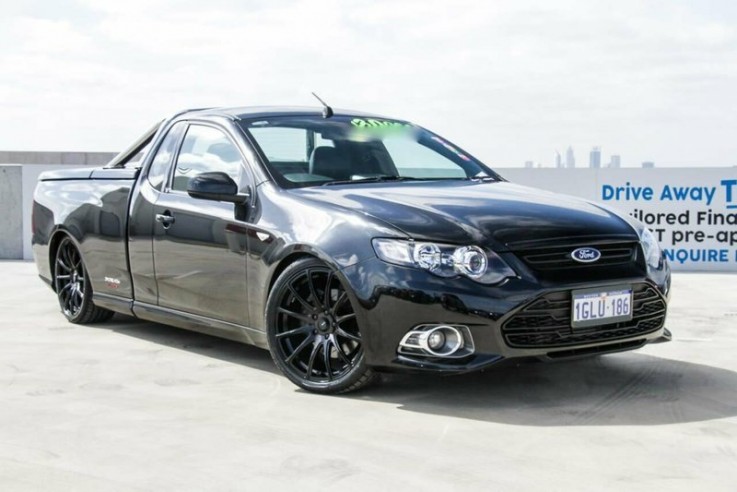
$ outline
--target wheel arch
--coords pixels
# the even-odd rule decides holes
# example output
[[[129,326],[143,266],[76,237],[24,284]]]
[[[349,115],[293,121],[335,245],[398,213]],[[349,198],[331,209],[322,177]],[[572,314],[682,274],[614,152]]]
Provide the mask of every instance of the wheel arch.
[[[341,269],[349,265],[341,265],[337,262],[328,254],[321,250],[308,245],[294,245],[287,249],[283,250],[281,255],[271,263],[276,265],[273,269],[268,282],[268,288],[265,290],[262,302],[264,308],[275,283],[284,270],[297,261],[304,258],[315,258],[321,261],[334,270],[337,274],[341,281],[345,281],[343,274],[341,273]]]
[[[55,277],[55,260],[58,249],[63,239],[68,238],[72,241],[82,256],[82,250],[78,241],[71,232],[58,226],[52,233],[49,243],[49,252],[48,257],[51,279],[51,287],[54,292],[56,292]]]
[[[303,258],[318,258],[318,256],[304,251],[292,252],[278,262],[271,275],[266,292],[266,298],[270,294],[276,281],[285,269],[290,265]]]

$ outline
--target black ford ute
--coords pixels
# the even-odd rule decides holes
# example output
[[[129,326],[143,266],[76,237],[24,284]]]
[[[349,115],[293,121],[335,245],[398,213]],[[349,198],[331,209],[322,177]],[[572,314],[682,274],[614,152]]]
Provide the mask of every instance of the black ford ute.
[[[380,371],[410,370],[450,374],[482,369],[510,357],[561,359],[635,349],[671,337],[664,325],[670,286],[670,269],[652,233],[640,222],[595,203],[509,183],[471,155],[436,134],[409,122],[351,111],[274,107],[187,110],[161,122],[105,167],[44,172],[34,193],[33,242],[38,272],[56,293],[63,313],[71,323],[100,323],[117,313],[220,336],[268,349],[280,370],[297,386],[320,393],[348,392],[370,383]]]

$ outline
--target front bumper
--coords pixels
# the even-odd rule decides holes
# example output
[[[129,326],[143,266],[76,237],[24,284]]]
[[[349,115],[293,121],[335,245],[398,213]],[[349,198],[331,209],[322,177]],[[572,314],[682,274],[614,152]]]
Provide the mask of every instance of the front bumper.
[[[341,271],[355,297],[353,301],[361,327],[367,363],[377,369],[389,371],[422,371],[456,373],[478,370],[510,358],[529,357],[558,359],[635,349],[651,342],[668,340],[671,334],[664,328],[670,285],[670,273],[666,265],[662,270],[635,277],[570,282],[540,282],[529,276],[512,279],[498,286],[484,286],[464,278],[444,279],[420,270],[389,265],[377,259],[370,259]],[[635,291],[633,322],[576,330],[570,328],[570,291],[575,289],[604,287],[631,283]],[[458,359],[449,359],[401,355],[396,351],[403,335],[415,326],[432,323],[468,326],[475,346],[474,354]],[[541,300],[551,302],[550,313],[554,321],[538,320],[536,327],[512,322],[533,306],[540,307]]]

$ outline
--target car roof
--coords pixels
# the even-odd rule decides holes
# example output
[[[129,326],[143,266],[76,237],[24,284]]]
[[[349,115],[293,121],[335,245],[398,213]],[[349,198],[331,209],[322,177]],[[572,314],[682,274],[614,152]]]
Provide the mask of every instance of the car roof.
[[[226,116],[232,119],[244,119],[265,118],[277,116],[321,116],[323,112],[323,107],[277,106],[245,106],[243,107],[221,107],[194,109],[183,111],[177,116]],[[387,118],[375,114],[352,110],[333,108],[334,115],[345,116],[356,116],[378,118]]]

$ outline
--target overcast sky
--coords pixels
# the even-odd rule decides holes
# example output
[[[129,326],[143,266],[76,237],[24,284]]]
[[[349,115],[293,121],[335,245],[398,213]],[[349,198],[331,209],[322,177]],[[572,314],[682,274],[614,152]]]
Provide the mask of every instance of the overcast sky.
[[[126,147],[156,120],[185,107],[270,104],[313,105],[312,90],[337,107],[358,109],[407,119],[440,133],[492,166],[518,166],[528,159],[551,166],[556,148],[562,153],[572,143],[579,166],[587,164],[590,147],[601,145],[605,164],[615,152],[628,167],[650,159],[660,166],[737,165],[737,3],[732,0],[656,1],[433,1],[429,0],[293,1],[194,0],[190,1],[125,0],[34,1],[0,0],[0,150],[49,150],[116,151]]]

